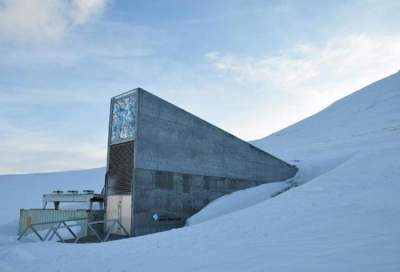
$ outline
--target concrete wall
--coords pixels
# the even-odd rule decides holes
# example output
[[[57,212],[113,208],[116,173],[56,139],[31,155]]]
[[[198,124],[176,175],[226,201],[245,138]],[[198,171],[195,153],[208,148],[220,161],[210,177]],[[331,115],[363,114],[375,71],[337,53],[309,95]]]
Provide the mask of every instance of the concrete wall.
[[[295,175],[297,169],[283,161],[253,146],[177,107],[141,89],[138,89],[137,129],[136,133],[133,192],[133,201],[132,234],[139,235],[160,231],[182,226],[187,218],[198,211],[211,201],[225,194],[238,190],[269,182],[285,180]],[[164,220],[158,221],[153,221],[152,216],[155,212]]]
[[[228,133],[181,109],[139,88],[138,93],[137,139],[135,168],[149,169],[201,175],[225,177],[264,181],[264,182],[284,180],[294,176],[296,168],[279,159]]]
[[[186,219],[200,210],[210,202],[225,194],[240,190],[261,184],[262,182],[238,179],[220,177],[197,175],[184,174],[175,172],[161,171],[135,168],[135,182],[133,228],[134,235],[140,235],[167,230],[173,228],[180,227],[184,225]],[[152,217],[154,213],[158,214],[162,220],[154,221]]]

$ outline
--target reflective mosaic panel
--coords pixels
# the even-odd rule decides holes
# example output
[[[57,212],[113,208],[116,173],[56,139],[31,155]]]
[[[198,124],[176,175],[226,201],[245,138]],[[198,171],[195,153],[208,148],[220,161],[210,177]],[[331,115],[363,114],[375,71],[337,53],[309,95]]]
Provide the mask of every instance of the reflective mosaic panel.
[[[131,94],[124,97],[119,98],[114,100],[112,114],[111,143],[114,143],[126,140],[133,139],[135,135],[136,120],[135,117],[135,110],[136,105],[135,100],[135,94]]]

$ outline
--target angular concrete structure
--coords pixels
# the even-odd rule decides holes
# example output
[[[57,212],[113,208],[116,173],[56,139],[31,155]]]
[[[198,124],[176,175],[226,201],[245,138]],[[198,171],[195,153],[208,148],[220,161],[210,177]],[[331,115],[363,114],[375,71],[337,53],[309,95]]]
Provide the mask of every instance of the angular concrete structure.
[[[111,219],[118,218],[124,226],[133,236],[146,234],[183,226],[187,218],[201,209],[211,201],[225,194],[264,183],[287,180],[295,175],[297,168],[216,127],[205,121],[139,88],[112,98],[111,102],[107,170],[106,179],[106,218]]]

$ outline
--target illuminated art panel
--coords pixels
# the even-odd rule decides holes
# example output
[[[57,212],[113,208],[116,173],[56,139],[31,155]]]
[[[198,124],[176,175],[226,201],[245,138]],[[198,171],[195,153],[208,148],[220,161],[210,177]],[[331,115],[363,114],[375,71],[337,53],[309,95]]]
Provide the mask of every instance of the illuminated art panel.
[[[135,136],[136,124],[136,97],[135,92],[127,95],[120,97],[115,98],[113,104],[112,110],[111,133],[111,144],[122,142],[129,140],[133,140]]]

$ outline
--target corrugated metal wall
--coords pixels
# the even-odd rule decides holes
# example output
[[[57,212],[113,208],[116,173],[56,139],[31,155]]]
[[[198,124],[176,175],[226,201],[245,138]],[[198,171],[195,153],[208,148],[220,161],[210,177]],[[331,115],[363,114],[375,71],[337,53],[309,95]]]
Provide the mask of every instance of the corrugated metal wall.
[[[19,223],[18,236],[31,224],[54,222],[62,220],[74,220],[82,218],[89,218],[91,222],[91,220],[102,220],[104,215],[104,210],[63,210],[41,209],[20,209],[20,219]],[[76,222],[81,224],[82,235],[85,236],[87,231],[86,226],[87,220],[78,221]],[[44,225],[34,226],[38,230],[45,230],[57,224],[46,224]],[[29,229],[28,233],[32,232]]]
[[[134,141],[130,141],[124,143],[111,145],[109,153],[108,182],[107,183],[108,188],[107,195],[117,195],[130,194],[132,191],[133,167]]]

